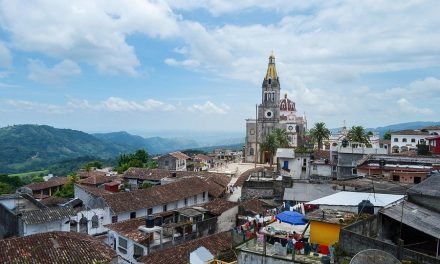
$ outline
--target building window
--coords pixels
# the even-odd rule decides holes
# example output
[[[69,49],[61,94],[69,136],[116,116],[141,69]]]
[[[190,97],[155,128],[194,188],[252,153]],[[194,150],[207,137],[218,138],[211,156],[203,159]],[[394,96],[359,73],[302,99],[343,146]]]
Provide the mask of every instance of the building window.
[[[398,142],[398,138],[394,138],[394,142]]]
[[[121,253],[126,254],[127,254],[127,240],[121,237],[118,237],[118,249]]]
[[[99,224],[99,220],[97,215],[94,215],[91,220],[92,224],[92,228],[98,228]]]
[[[400,181],[400,176],[398,175],[394,175],[392,176],[393,180],[394,181]]]
[[[352,170],[352,175],[357,175],[357,170],[358,169],[354,168]]]
[[[130,215],[130,219],[135,218],[136,218],[136,212],[131,212]]]
[[[307,164],[307,160],[305,159],[303,159],[303,166],[305,167]]]
[[[153,213],[153,209],[152,208],[148,208],[147,211],[147,215],[152,215]]]
[[[414,139],[413,137],[411,140],[411,143],[415,143],[416,141],[415,137]]]
[[[404,138],[403,137],[402,142],[407,142],[407,140],[408,139]]]
[[[167,160],[165,160],[164,164],[166,165],[164,166],[169,166],[169,161]]]
[[[134,244],[134,251],[133,256],[134,258],[138,258],[144,255],[144,251],[143,247],[139,246],[136,244]]]
[[[193,200],[194,200],[194,204],[197,204],[197,195],[194,195]]]
[[[249,155],[252,155],[250,156],[254,155],[254,149],[251,147],[249,150]]]
[[[187,206],[188,204],[188,199],[186,197],[184,200],[184,205]]]
[[[206,200],[206,192],[203,192],[203,202],[207,201]]]
[[[118,222],[118,216],[116,215],[114,216],[112,216],[112,223],[114,223]]]
[[[167,210],[167,204],[163,205],[163,212],[166,212]]]

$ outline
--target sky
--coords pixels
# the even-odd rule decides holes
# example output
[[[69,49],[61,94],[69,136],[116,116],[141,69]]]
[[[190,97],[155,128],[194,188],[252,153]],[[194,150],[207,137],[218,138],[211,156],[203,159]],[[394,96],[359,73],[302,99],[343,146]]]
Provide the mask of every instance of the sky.
[[[94,0],[61,1],[43,0],[0,0],[0,126],[19,124],[42,124],[91,132],[127,131],[139,134],[168,134],[181,131],[245,133],[245,119],[255,117],[255,105],[261,102],[261,86],[271,51],[276,55],[276,65],[281,84],[281,93],[295,101],[298,113],[306,115],[309,128],[316,122],[325,122],[329,128],[340,127],[343,123],[371,127],[410,121],[439,121],[440,111],[440,1],[418,0],[395,1],[373,0],[354,1],[320,0],[289,1],[283,0],[260,1],[250,0],[233,1],[225,0]]]

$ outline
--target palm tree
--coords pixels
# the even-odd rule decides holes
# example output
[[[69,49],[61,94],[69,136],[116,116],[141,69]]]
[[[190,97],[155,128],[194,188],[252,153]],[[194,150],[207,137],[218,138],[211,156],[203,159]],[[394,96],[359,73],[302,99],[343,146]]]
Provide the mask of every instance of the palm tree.
[[[275,137],[278,149],[279,148],[285,148],[289,147],[289,142],[287,132],[285,129],[275,128],[272,133],[276,136]]]
[[[363,126],[354,126],[348,131],[347,138],[350,142],[355,142],[365,144],[366,146],[370,146],[369,134],[366,131]]]
[[[267,152],[268,152],[270,159],[270,165],[272,168],[273,161],[273,157],[278,147],[277,141],[276,137],[274,133],[272,133],[267,136],[265,141],[260,145],[261,151],[262,153]]]
[[[318,149],[321,150],[322,148],[323,140],[325,139],[329,139],[330,134],[331,134],[329,129],[327,128],[326,127],[324,122],[317,122],[319,123],[315,123],[314,127],[311,129],[310,130],[310,135],[314,142],[317,142],[318,146]]]

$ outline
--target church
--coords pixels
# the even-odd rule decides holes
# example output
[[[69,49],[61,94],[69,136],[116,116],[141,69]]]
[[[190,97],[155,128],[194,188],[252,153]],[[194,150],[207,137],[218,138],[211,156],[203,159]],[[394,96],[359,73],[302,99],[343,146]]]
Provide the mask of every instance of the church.
[[[250,162],[265,163],[269,162],[270,158],[265,152],[261,153],[260,145],[273,130],[277,128],[286,130],[288,137],[290,147],[295,148],[304,144],[304,136],[307,125],[306,116],[297,116],[295,103],[287,97],[287,93],[280,99],[280,92],[281,88],[278,74],[277,73],[274,53],[270,55],[266,74],[262,83],[261,98],[261,102],[256,110],[256,119],[246,119],[246,136],[244,154],[244,158],[245,162]]]

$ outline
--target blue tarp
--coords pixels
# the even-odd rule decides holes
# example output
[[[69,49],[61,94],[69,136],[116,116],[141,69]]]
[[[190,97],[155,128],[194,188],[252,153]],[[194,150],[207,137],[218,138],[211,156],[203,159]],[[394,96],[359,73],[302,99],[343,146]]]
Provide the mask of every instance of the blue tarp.
[[[280,213],[275,217],[282,222],[283,222],[295,225],[302,225],[306,224],[306,222],[303,215],[297,212],[293,211],[285,211]]]

